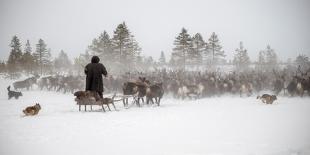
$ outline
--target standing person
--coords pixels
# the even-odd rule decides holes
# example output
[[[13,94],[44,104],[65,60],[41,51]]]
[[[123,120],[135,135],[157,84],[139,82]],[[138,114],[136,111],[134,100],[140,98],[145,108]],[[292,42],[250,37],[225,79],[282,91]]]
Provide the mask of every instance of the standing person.
[[[103,92],[104,90],[103,85],[103,81],[102,76],[103,74],[106,78],[107,76],[107,72],[105,67],[103,64],[99,63],[100,60],[98,56],[93,56],[91,60],[91,63],[87,64],[84,71],[86,75],[86,90],[93,91],[97,92],[102,99],[103,97]]]

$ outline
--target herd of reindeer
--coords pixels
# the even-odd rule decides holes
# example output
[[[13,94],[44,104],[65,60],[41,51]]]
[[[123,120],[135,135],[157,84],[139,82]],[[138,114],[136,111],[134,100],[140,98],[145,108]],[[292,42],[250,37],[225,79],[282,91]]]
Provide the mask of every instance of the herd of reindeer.
[[[136,104],[140,106],[140,99],[143,103],[145,98],[147,104],[154,103],[153,99],[155,99],[155,103],[160,104],[160,100],[164,94],[164,93],[178,99],[197,99],[206,97],[219,96],[226,94],[230,94],[237,95],[241,97],[254,95],[266,90],[271,91],[276,95],[282,94],[288,96],[298,96],[302,97],[306,94],[310,95],[310,69],[305,72],[300,71],[300,69],[293,71],[289,71],[285,69],[281,70],[264,71],[258,71],[254,70],[245,72],[218,72],[184,71],[180,70],[176,71],[168,71],[164,69],[147,73],[143,73],[139,72],[131,73],[128,72],[120,76],[114,76],[110,75],[106,78],[103,78],[105,93],[121,93],[125,96],[136,96]],[[35,89],[61,92],[66,93],[73,93],[80,90],[84,90],[85,86],[85,76],[71,76],[56,75],[40,77],[36,75],[21,81],[14,82],[13,85],[15,90],[26,90]],[[124,106],[128,106],[128,98],[123,98],[123,102]]]

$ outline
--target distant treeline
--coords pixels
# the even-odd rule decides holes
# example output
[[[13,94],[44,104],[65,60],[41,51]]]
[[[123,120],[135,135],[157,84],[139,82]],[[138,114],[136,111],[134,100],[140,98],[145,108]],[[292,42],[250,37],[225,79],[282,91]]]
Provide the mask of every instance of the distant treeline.
[[[17,36],[13,36],[10,45],[11,48],[8,60],[0,62],[0,72],[7,73],[11,78],[18,77],[20,73],[35,74],[50,74],[64,72],[70,72],[83,73],[83,68],[90,60],[93,55],[98,55],[110,72],[115,73],[133,72],[137,71],[141,72],[156,68],[186,69],[191,68],[202,68],[215,69],[220,66],[225,65],[233,65],[236,71],[246,71],[252,66],[259,70],[273,70],[279,67],[279,61],[276,53],[268,44],[265,50],[258,51],[258,57],[256,61],[250,60],[248,53],[242,42],[239,45],[234,51],[234,59],[227,62],[225,52],[222,48],[221,43],[217,35],[213,32],[209,39],[205,41],[200,33],[191,36],[184,27],[176,37],[174,41],[174,47],[172,50],[170,60],[166,60],[165,52],[161,51],[159,60],[155,60],[151,57],[145,57],[141,56],[141,48],[133,35],[128,28],[124,21],[116,27],[112,37],[105,31],[95,38],[87,48],[84,54],[80,54],[76,59],[75,57],[72,63],[65,51],[61,50],[58,56],[53,58],[51,54],[51,50],[47,45],[43,39],[39,39],[34,51],[33,50],[28,39],[23,49],[22,44]],[[295,60],[290,59],[284,64],[288,65],[299,66],[303,68],[310,68],[309,58],[305,55],[299,55]]]

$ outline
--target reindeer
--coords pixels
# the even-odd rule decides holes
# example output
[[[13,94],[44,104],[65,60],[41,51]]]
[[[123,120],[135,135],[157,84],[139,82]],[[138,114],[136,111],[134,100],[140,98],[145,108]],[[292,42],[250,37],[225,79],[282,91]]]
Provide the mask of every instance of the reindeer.
[[[26,88],[28,91],[31,87],[32,89],[33,84],[36,84],[38,76],[37,75],[26,79],[22,81],[17,81],[13,83],[14,89],[16,90]]]
[[[242,84],[241,85],[239,90],[240,96],[241,98],[242,96],[242,94],[246,94],[248,97],[252,95],[253,91],[253,87],[251,83],[247,82]]]
[[[164,92],[163,85],[163,83],[155,83],[155,84],[148,86],[146,90],[146,102],[148,105],[151,100],[152,104],[154,104],[153,99],[154,98],[156,103],[157,103],[158,106],[160,106],[160,101],[163,96]]]
[[[123,87],[123,95],[133,95],[137,94],[138,90],[138,85],[137,87],[135,82],[126,82],[124,83],[122,89]],[[123,101],[124,107],[128,106],[128,98],[124,98]]]
[[[139,107],[140,105],[140,99],[141,99],[143,103],[144,101],[143,97],[146,95],[146,89],[148,84],[150,84],[150,82],[144,77],[139,77],[139,81],[133,82],[125,82],[123,85],[123,95],[133,95],[136,103]],[[124,98],[123,102],[124,106],[128,106],[128,98]],[[135,98],[136,97],[138,98]]]

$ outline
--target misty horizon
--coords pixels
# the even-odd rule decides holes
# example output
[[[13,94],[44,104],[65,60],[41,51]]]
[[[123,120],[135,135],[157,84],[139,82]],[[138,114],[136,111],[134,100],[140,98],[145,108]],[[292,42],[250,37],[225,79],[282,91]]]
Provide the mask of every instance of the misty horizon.
[[[2,24],[0,40],[0,60],[7,60],[10,50],[9,45],[13,36],[16,35],[20,38],[23,48],[29,38],[33,52],[40,37],[47,43],[47,47],[51,49],[52,57],[57,57],[59,52],[63,50],[67,53],[71,59],[85,52],[87,48],[91,43],[93,39],[98,37],[103,31],[107,31],[111,38],[118,24],[125,22],[142,49],[141,56],[151,56],[158,60],[161,51],[165,52],[167,58],[169,58],[174,46],[173,42],[183,27],[188,30],[188,33],[192,36],[200,32],[206,42],[214,31],[217,34],[225,52],[227,60],[232,60],[235,50],[239,46],[239,42],[242,41],[249,54],[251,61],[256,61],[258,56],[258,52],[265,49],[269,45],[274,49],[278,56],[280,61],[285,61],[289,58],[295,59],[300,53],[309,56],[310,50],[310,21],[309,2],[304,0],[284,2],[282,1],[253,1],[251,2],[240,0],[234,2],[222,0],[223,1],[151,1],[147,2],[138,0],[125,2],[119,0],[115,1],[74,1],[70,0],[66,1],[41,1],[35,0],[9,1],[5,0],[0,2],[0,20]],[[121,10],[116,13],[115,10]]]

